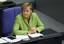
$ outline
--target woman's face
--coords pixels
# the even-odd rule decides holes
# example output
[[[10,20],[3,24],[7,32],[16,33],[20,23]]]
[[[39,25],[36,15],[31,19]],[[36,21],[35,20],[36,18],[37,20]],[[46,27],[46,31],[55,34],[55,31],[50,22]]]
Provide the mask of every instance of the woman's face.
[[[30,6],[26,7],[24,7],[23,10],[23,17],[27,18],[31,15],[32,9],[31,11]]]

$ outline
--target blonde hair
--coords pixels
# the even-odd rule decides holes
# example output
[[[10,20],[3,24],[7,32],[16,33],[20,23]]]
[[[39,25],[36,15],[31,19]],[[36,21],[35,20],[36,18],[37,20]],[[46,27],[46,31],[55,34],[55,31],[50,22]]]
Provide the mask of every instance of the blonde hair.
[[[29,6],[31,10],[32,8],[32,3],[26,3],[28,2],[24,3],[23,2],[22,8],[28,7]]]

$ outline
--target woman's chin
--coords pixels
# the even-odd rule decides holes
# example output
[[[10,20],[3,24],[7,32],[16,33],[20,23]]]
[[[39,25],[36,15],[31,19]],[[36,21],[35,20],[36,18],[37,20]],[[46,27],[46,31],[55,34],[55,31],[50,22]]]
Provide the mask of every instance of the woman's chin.
[[[25,18],[30,18],[27,16],[25,16]]]

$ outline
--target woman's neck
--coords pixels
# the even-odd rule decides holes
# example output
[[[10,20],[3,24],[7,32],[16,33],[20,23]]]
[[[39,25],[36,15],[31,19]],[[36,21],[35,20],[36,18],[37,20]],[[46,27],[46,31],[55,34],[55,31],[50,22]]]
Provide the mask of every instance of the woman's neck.
[[[30,17],[24,17],[25,22],[26,21],[29,21]]]

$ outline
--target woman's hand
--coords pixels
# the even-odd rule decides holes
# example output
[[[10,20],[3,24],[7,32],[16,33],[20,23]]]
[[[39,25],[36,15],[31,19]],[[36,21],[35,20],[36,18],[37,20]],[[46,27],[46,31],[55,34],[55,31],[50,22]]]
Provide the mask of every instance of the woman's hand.
[[[30,27],[29,30],[28,34],[32,34],[37,32],[37,31],[36,27]]]

